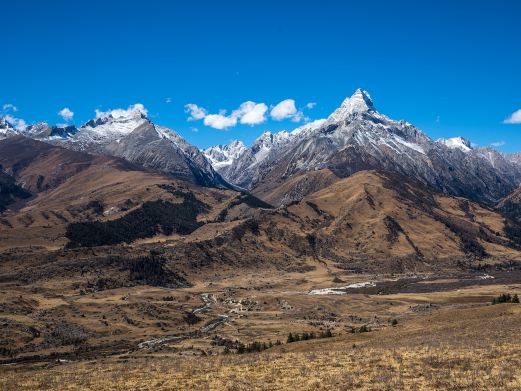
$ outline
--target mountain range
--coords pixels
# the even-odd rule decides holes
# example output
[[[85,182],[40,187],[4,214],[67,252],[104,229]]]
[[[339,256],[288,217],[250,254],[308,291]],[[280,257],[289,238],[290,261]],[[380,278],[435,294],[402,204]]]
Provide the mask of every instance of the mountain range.
[[[7,120],[3,119],[0,123],[0,139],[20,135],[36,140],[77,151],[99,155],[107,155],[122,158],[145,168],[157,171],[179,179],[203,186],[230,187],[213,168],[209,162],[199,150],[185,141],[179,134],[167,128],[156,125],[148,118],[140,105],[135,105],[128,110],[115,110],[105,113],[98,112],[97,116],[79,128],[72,126],[50,126],[45,123],[38,123],[19,130],[15,129]]]
[[[305,258],[330,260],[345,268],[361,269],[392,264],[398,269],[421,267],[442,260],[518,258],[521,254],[520,204],[521,160],[517,154],[507,155],[490,148],[476,148],[464,138],[433,140],[406,120],[395,121],[377,111],[368,93],[359,89],[326,119],[313,121],[291,131],[265,132],[249,148],[239,141],[201,151],[188,143],[173,130],[154,124],[140,105],[100,114],[80,127],[56,126],[40,123],[17,129],[6,119],[0,120],[0,232],[3,245],[8,247],[34,245],[55,249],[169,241],[177,250],[176,260],[186,256],[200,264],[226,260],[232,255],[247,263],[271,262],[283,267]]]
[[[237,341],[262,335],[270,341],[280,339],[300,326],[314,332],[334,326],[336,341],[346,332],[351,350],[355,335],[379,333],[382,327],[400,329],[422,314],[430,316],[445,301],[457,319],[462,308],[490,308],[491,290],[515,289],[521,267],[521,199],[519,154],[506,155],[489,148],[476,148],[464,138],[433,140],[407,122],[393,120],[377,112],[367,92],[359,90],[326,119],[310,122],[292,131],[262,134],[249,148],[239,141],[199,151],[170,129],[154,124],[140,106],[100,114],[80,127],[37,124],[17,129],[6,119],[0,120],[0,306],[2,329],[0,360],[5,363],[62,358],[68,360],[136,354],[164,358],[169,348],[177,358],[202,347],[238,350]]]
[[[433,140],[413,125],[403,120],[395,121],[377,111],[368,93],[358,88],[352,96],[345,99],[341,106],[326,119],[312,122],[291,132],[265,133],[256,140],[250,148],[246,148],[242,143],[235,141],[228,145],[209,148],[203,151],[215,168],[227,181],[256,193],[266,192],[266,188],[275,188],[290,178],[309,172],[327,169],[340,178],[347,177],[358,171],[371,169],[393,171],[415,179],[443,193],[465,197],[491,206],[519,185],[521,178],[521,166],[516,155],[506,155],[490,148],[473,148],[470,142],[460,137],[437,140]],[[304,196],[306,191],[319,190],[313,186],[304,192],[295,191],[293,196],[279,200],[287,203]]]
[[[226,188],[237,188],[260,194],[268,192],[290,179],[306,173],[327,169],[339,178],[347,177],[358,171],[371,169],[392,171],[405,175],[446,194],[465,197],[491,206],[517,187],[521,181],[521,160],[517,154],[507,155],[490,148],[474,148],[471,142],[460,137],[433,140],[413,125],[403,120],[393,120],[377,111],[368,93],[359,89],[326,119],[310,122],[292,131],[265,132],[248,148],[240,141],[208,148],[202,151],[187,142],[173,130],[154,124],[146,115],[146,110],[139,104],[128,109],[97,113],[96,117],[79,128],[71,125],[51,126],[45,123],[39,123],[17,130],[5,119],[0,119],[0,139],[18,135],[81,152],[119,157],[145,168],[202,186]],[[275,200],[277,205],[294,201],[319,188],[308,184],[304,186],[299,182],[296,189],[287,189],[292,195]]]

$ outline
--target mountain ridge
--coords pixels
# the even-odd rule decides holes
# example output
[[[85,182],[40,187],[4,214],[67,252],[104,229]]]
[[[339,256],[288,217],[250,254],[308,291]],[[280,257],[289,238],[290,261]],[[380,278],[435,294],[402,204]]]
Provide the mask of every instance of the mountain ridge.
[[[340,177],[346,177],[358,171],[370,169],[393,171],[408,176],[447,194],[466,197],[488,205],[492,205],[517,187],[521,182],[521,165],[514,155],[505,155],[491,148],[473,148],[470,142],[460,137],[435,141],[413,125],[403,120],[393,120],[377,111],[369,94],[359,88],[352,96],[345,99],[339,108],[324,121],[316,123],[305,131],[282,132],[270,134],[271,143],[265,143],[266,132],[227,167],[214,167],[228,181],[254,192],[269,182],[281,183],[293,176],[312,171],[328,169]],[[258,145],[264,146],[260,159],[256,158],[259,154]]]
[[[88,121],[78,129],[72,125],[50,126],[43,122],[28,126],[23,129],[16,129],[4,118],[0,124],[0,139],[16,136],[21,136],[81,152],[119,157],[148,169],[152,169],[179,179],[203,186],[228,188],[232,187],[215,171],[209,161],[198,149],[187,142],[178,134],[171,129],[154,124],[147,116],[146,110],[140,105],[135,105],[126,110],[114,110],[105,113],[97,111],[95,118]]]

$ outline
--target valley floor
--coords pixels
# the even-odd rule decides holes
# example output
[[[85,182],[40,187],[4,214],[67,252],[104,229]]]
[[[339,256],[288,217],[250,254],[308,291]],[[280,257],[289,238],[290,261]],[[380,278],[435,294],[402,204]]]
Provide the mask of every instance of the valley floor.
[[[189,356],[172,353],[128,354],[92,361],[2,367],[0,384],[3,390],[74,390],[78,389],[89,390],[278,390],[300,389],[305,390],[394,390],[398,389],[423,390],[519,390],[521,386],[521,342],[518,337],[521,330],[521,306],[512,303],[464,310],[442,310],[435,314],[419,317],[406,323],[375,332],[348,334],[328,339],[297,342],[276,347],[261,353],[239,355]]]
[[[58,294],[58,286],[27,288],[4,283],[2,287],[2,336],[17,342],[20,354],[3,359],[0,368],[0,390],[289,390],[293,389],[312,390],[521,390],[521,304],[490,304],[492,299],[502,293],[521,294],[520,272],[515,270],[447,274],[443,276],[415,275],[389,276],[367,275],[340,275],[328,265],[307,272],[297,273],[264,272],[233,275],[226,271],[227,278],[210,278],[208,274],[192,287],[172,290],[146,286],[110,289],[84,295],[72,295],[68,290]],[[74,324],[89,336],[86,341],[75,343],[59,340],[59,332],[75,330],[54,322],[58,313],[69,324]],[[234,340],[244,342],[283,342],[258,353],[235,354]],[[320,332],[330,329],[334,337],[286,343],[288,333]],[[197,323],[188,326],[181,316],[190,312],[198,317]],[[42,335],[29,337],[21,332],[32,327],[42,330]],[[334,288],[334,294],[319,294],[323,288]],[[32,350],[22,348],[28,342],[33,346]],[[227,354],[226,343],[232,347]]]

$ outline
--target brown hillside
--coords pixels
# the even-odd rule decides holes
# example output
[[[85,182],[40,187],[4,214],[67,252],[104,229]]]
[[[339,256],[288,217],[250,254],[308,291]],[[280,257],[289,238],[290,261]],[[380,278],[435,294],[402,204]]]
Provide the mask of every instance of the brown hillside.
[[[435,260],[444,260],[457,262],[467,259],[485,259],[518,258],[521,254],[512,248],[513,244],[504,232],[504,218],[497,213],[461,198],[451,197],[435,193],[418,183],[395,174],[370,171],[364,171],[337,182],[287,207],[287,215],[278,214],[264,219],[272,238],[304,235],[317,257],[338,261],[347,268],[398,262],[401,268],[415,268]]]

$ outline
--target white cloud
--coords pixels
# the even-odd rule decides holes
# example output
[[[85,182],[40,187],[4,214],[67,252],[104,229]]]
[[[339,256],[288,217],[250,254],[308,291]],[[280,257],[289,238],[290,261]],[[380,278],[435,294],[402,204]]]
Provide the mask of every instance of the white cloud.
[[[521,124],[521,109],[518,110],[511,114],[511,116],[506,119],[505,119],[503,123],[508,124]]]
[[[199,130],[197,127],[190,127],[190,130],[193,132],[197,133]]]
[[[504,145],[507,143],[504,141],[499,141],[491,143],[491,146],[495,147],[499,147]]]
[[[172,102],[172,98],[168,97],[166,98],[165,99],[165,103],[171,103]]]
[[[24,130],[27,126],[26,122],[22,119],[18,119],[16,126],[16,129],[19,130]]]
[[[294,99],[287,99],[280,102],[272,108],[270,114],[272,118],[277,121],[281,121],[285,119],[290,119],[294,122],[309,121],[310,119],[304,115],[302,109],[297,109]],[[317,103],[310,102],[305,105],[305,109],[312,109]]]
[[[8,122],[13,125],[19,120],[11,115],[8,114],[4,116],[4,119]]]
[[[57,113],[66,121],[69,121],[73,119],[74,113],[67,107],[64,108]]]
[[[192,103],[185,105],[185,111],[191,115],[186,119],[189,121],[199,120],[203,119],[206,126],[221,130],[236,126],[239,123],[253,126],[264,122],[267,119],[265,115],[268,110],[268,106],[263,103],[258,103],[251,101],[246,101],[241,104],[238,109],[234,110],[230,115],[226,115],[226,110],[220,110],[218,114],[208,114],[207,110],[197,105]]]
[[[9,111],[13,112],[17,112],[18,110],[18,108],[12,104],[8,103],[3,105],[3,111],[5,112],[9,112]]]
[[[230,116],[226,116],[223,114],[209,114],[204,117],[204,124],[213,128],[221,130],[231,127],[235,126],[237,123],[237,117]]]
[[[207,111],[203,108],[198,106],[198,105],[191,103],[185,105],[185,112],[190,114],[190,116],[188,119],[188,121],[200,120],[205,118],[207,114]]]
[[[130,117],[135,116],[141,114],[146,116],[148,114],[148,110],[144,106],[144,105],[140,103],[135,104],[130,106],[126,109],[117,109],[111,110],[104,112],[97,109],[95,110],[96,114],[96,119],[103,118],[110,116],[114,118],[119,118]]]
[[[22,119],[17,118],[11,115],[8,114],[4,116],[5,120],[12,125],[15,129],[20,130],[24,130],[27,126],[26,122]]]
[[[236,126],[238,123],[253,126],[263,123],[267,120],[268,106],[264,103],[258,103],[251,101],[245,101],[238,108],[232,111],[230,115],[226,115],[226,110],[221,110],[216,114],[208,114],[207,110],[193,103],[185,104],[185,112],[189,113],[188,121],[203,120],[204,124],[213,128],[221,130]],[[271,108],[270,115],[274,120],[280,121],[286,119],[291,119],[293,122],[310,121],[308,117],[304,115],[302,109],[297,109],[294,99],[286,99]],[[315,106],[315,102],[310,102],[304,107],[309,109]]]
[[[299,110],[295,115],[291,117],[292,122],[301,122],[303,119],[305,122],[309,122],[310,120],[310,118],[305,116],[303,112]]]
[[[287,99],[280,102],[272,108],[270,114],[273,119],[279,121],[289,118],[293,117],[297,113],[297,109],[295,105],[295,100],[291,99]]]
[[[241,124],[256,125],[265,122],[266,119],[265,114],[268,109],[267,105],[263,103],[256,103],[251,101],[247,101],[242,103],[238,109],[233,111],[231,117],[234,118],[239,118]]]

